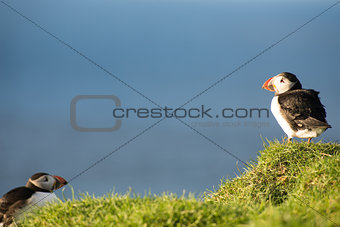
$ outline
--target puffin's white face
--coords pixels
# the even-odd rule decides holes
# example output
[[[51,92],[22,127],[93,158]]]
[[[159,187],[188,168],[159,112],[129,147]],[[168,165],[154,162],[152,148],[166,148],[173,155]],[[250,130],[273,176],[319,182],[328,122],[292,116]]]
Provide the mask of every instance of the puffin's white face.
[[[279,74],[280,75],[275,76],[270,82],[272,84],[276,94],[281,94],[291,89],[296,83],[297,82],[292,82],[290,81],[285,77]]]
[[[38,178],[34,180],[30,179],[29,178],[29,182],[30,182],[37,187],[38,187],[45,190],[52,191],[56,189],[57,181],[53,176],[49,175],[43,175]]]

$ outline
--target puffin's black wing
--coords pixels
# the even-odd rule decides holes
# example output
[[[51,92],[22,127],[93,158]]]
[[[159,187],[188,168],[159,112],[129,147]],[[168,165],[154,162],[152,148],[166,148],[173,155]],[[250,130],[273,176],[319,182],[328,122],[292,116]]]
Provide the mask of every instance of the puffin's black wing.
[[[283,113],[295,129],[316,128],[330,128],[331,126],[327,123],[326,118],[326,112],[323,105],[322,105],[318,96],[319,92],[313,90],[298,89],[289,91],[279,95],[278,100],[279,103],[283,112]]]
[[[33,190],[26,187],[19,187],[12,190],[7,193],[1,198],[0,199],[0,223],[6,224],[5,225],[5,226],[9,225],[12,221],[13,216],[14,216],[17,210],[25,206],[26,204],[26,200],[30,198],[34,192]]]

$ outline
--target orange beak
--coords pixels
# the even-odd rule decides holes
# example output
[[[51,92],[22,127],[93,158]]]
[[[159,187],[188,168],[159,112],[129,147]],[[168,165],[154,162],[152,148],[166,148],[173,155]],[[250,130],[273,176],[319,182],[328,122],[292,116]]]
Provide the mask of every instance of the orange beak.
[[[56,190],[66,185],[67,183],[67,181],[63,178],[59,176],[52,176],[56,179],[56,183],[55,190]]]
[[[273,77],[269,79],[263,84],[262,88],[263,88],[270,91],[274,92],[275,91],[274,88],[273,83],[272,85],[271,80],[275,77]]]

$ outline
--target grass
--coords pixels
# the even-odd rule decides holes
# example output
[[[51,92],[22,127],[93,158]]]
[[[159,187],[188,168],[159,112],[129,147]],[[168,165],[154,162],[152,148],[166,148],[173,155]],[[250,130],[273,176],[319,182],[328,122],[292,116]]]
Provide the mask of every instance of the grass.
[[[123,195],[113,194],[97,198],[84,194],[80,200],[69,200],[62,203],[51,204],[27,216],[18,223],[21,226],[340,226],[340,145],[336,143],[301,143],[281,144],[276,141],[265,145],[264,150],[259,152],[258,159],[249,165],[239,177],[222,181],[220,187],[215,191],[206,193],[203,198],[199,199],[190,194],[185,196],[178,196],[171,194],[139,196],[128,193]]]

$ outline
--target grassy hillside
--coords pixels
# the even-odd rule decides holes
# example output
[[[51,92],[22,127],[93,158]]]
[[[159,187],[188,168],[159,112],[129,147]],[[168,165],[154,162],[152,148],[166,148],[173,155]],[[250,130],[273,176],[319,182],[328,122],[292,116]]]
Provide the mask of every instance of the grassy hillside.
[[[29,215],[21,222],[19,226],[236,226],[240,225],[245,226],[338,226],[340,222],[340,144],[324,143],[309,144],[303,143],[281,144],[277,142],[272,142],[259,152],[258,159],[247,168],[241,176],[223,181],[217,191],[209,192],[201,199],[195,199],[192,195],[178,197],[172,194],[166,194],[159,196],[150,195],[145,197],[133,196],[128,193],[124,195],[114,194],[98,198],[86,196],[79,200],[67,201],[61,204],[53,204],[43,209],[38,210],[35,215]]]

